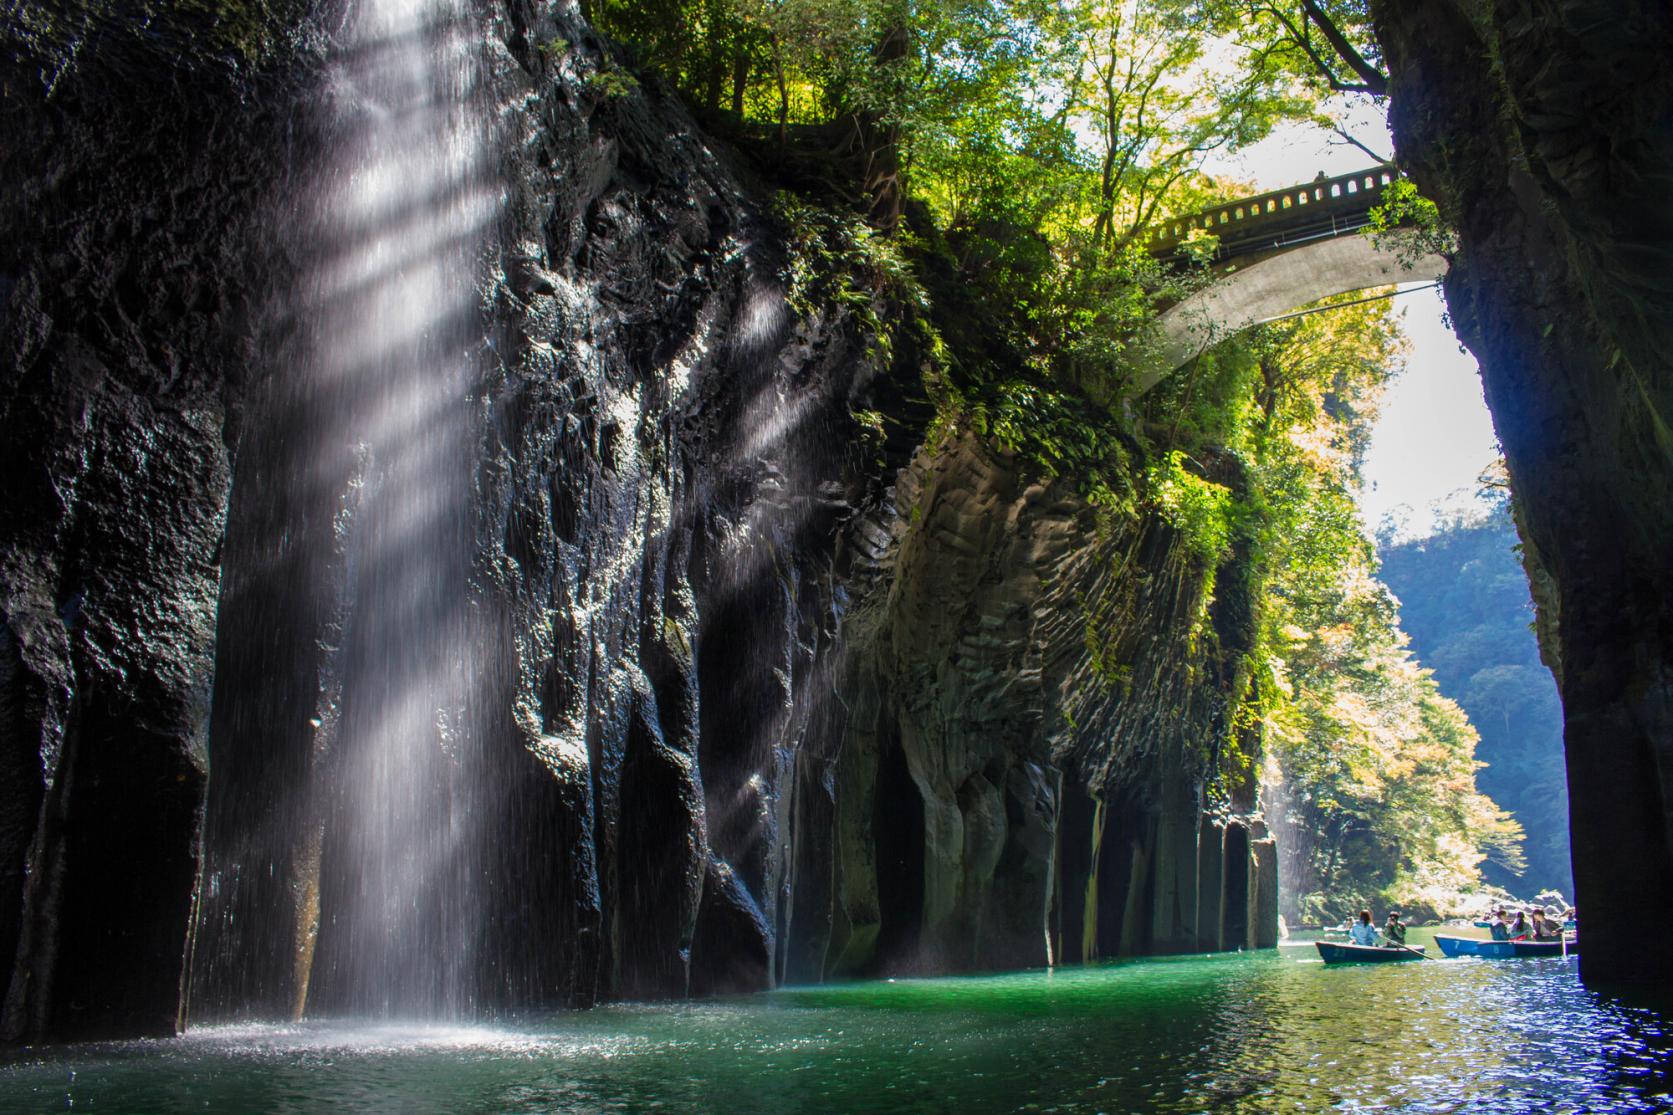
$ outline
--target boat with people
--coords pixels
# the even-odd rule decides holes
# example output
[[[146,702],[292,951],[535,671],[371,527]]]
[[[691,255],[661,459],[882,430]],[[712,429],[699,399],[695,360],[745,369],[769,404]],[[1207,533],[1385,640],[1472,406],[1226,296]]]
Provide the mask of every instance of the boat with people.
[[[1578,937],[1566,941],[1486,940],[1435,934],[1435,942],[1445,957],[1475,956],[1490,959],[1501,959],[1567,955],[1579,953]]]
[[[1477,956],[1496,959],[1513,958],[1515,954],[1511,941],[1487,940],[1436,934],[1434,940],[1444,957]]]
[[[1326,964],[1343,963],[1384,963],[1424,959],[1426,955],[1423,947],[1372,945],[1318,941],[1314,943],[1322,959]]]
[[[1576,910],[1571,907],[1560,914],[1549,906],[1536,905],[1526,910],[1512,910],[1502,906],[1494,910],[1489,920],[1475,920],[1473,925],[1490,930],[1490,938],[1485,940],[1436,933],[1436,943],[1445,957],[1473,956],[1492,959],[1550,956],[1562,956],[1579,951]]]

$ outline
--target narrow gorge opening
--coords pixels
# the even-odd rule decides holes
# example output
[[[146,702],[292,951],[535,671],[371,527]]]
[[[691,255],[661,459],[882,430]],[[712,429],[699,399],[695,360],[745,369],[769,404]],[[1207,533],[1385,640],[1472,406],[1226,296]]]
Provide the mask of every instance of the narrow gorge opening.
[[[890,4],[483,0],[109,1],[0,14],[0,179],[0,852],[1,1094],[113,1106],[388,1103],[412,1108],[804,1108],[1184,1110],[1427,1104],[1632,1110],[1666,1074],[1665,1026],[1597,991],[1608,978],[1663,979],[1667,961],[1631,936],[1673,879],[1665,821],[1668,501],[1665,298],[1645,276],[1670,252],[1641,184],[1666,179],[1665,89],[1634,48],[1667,40],[1668,18],[1643,4],[1588,22],[1570,11],[1309,1],[1296,18],[1219,0],[1019,0],[933,11]],[[1477,351],[1515,497],[1416,538],[1372,538],[1357,506],[1379,394],[1407,355],[1382,289],[1440,267],[1456,334]],[[1586,934],[1530,943],[1527,967],[1409,962],[1465,938],[1414,926],[1411,948],[1355,953],[1329,929],[1363,907],[1441,922],[1562,877],[1560,715]],[[1261,141],[1330,118],[1353,138],[1323,176],[1300,155],[1269,179],[1234,163]],[[1392,113],[1391,148],[1340,113],[1343,83]]]

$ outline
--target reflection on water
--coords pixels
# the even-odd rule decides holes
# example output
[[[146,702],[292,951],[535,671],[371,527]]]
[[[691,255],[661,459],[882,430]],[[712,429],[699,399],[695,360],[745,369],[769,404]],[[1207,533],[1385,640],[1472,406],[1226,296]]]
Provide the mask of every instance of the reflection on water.
[[[604,1110],[821,1111],[1290,1111],[1345,1110],[1542,1112],[1671,1111],[1673,1041],[1664,1014],[1603,999],[1578,985],[1573,961],[1433,961],[1398,965],[1324,968],[1304,946],[1265,954],[1180,958],[991,977],[834,985],[710,1003],[619,1007],[521,1020],[501,1027],[320,1023],[203,1029],[178,1039],[16,1052],[0,1071],[0,1110],[62,1110],[68,1104],[128,1112],[374,1110],[413,1112],[574,1112]]]

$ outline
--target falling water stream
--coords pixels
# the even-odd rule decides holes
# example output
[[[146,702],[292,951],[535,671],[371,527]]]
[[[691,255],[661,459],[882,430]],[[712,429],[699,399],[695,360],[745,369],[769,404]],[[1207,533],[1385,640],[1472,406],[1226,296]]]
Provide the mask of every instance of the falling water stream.
[[[464,0],[361,0],[350,8],[328,87],[334,143],[311,200],[301,205],[302,230],[318,263],[304,293],[311,388],[331,400],[311,483],[339,493],[334,543],[343,593],[331,649],[337,690],[316,719],[334,766],[318,876],[318,927],[307,1007],[337,1011],[458,1016],[473,1008],[485,804],[473,711],[478,668],[470,606],[472,472],[478,436],[472,402],[480,245],[499,196],[484,174],[489,142],[479,90],[479,47]]]

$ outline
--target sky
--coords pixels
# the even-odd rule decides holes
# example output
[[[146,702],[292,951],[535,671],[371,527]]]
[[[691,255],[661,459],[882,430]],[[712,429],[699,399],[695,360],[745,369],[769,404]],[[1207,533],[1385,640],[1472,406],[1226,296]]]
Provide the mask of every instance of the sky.
[[[1442,316],[1443,305],[1437,290],[1427,289],[1402,295],[1404,327],[1413,347],[1406,367],[1386,391],[1365,465],[1366,485],[1361,497],[1361,510],[1369,526],[1376,528],[1388,514],[1404,522],[1401,534],[1419,537],[1429,533],[1437,514],[1474,504],[1477,477],[1500,456],[1473,355],[1464,352]]]
[[[1411,347],[1407,363],[1388,388],[1367,456],[1360,511],[1373,531],[1390,515],[1401,524],[1401,536],[1420,537],[1430,532],[1438,515],[1472,503],[1478,475],[1499,456],[1496,440],[1485,404],[1474,357],[1463,351],[1443,318],[1444,306],[1439,291],[1408,285],[1396,299]],[[1204,166],[1209,174],[1245,180],[1261,190],[1276,189],[1312,179],[1320,171],[1333,175],[1369,166],[1371,157],[1328,132],[1309,126],[1292,124],[1241,153]],[[1387,155],[1393,148],[1380,108],[1365,97],[1343,103],[1350,133],[1372,150]]]

